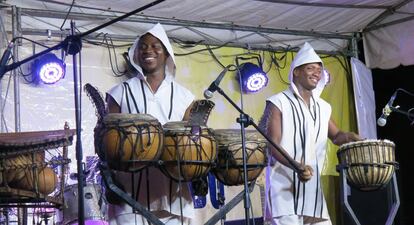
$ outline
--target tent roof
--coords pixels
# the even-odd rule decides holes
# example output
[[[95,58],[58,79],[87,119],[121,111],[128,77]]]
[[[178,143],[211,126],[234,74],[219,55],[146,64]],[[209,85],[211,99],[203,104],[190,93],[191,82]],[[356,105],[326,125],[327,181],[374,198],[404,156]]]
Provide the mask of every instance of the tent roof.
[[[289,49],[300,46],[307,40],[319,51],[335,52],[339,51],[348,55],[356,54],[351,51],[350,44],[357,33],[365,34],[394,26],[414,27],[407,24],[413,24],[414,12],[414,4],[412,0],[316,0],[312,1],[294,0],[178,0],[166,0],[152,6],[126,19],[98,31],[98,33],[108,33],[114,38],[124,38],[131,39],[138,35],[156,22],[160,22],[165,26],[170,37],[176,41],[235,46],[250,48]],[[51,30],[53,34],[58,34],[64,19],[70,9],[69,19],[74,19],[79,30],[85,32],[125,13],[154,2],[150,0],[135,1],[131,0],[79,0],[75,1],[69,0],[3,0],[2,5],[14,5],[21,7],[22,23],[22,31],[28,34],[44,34],[46,29]],[[68,20],[62,28],[69,28]]]

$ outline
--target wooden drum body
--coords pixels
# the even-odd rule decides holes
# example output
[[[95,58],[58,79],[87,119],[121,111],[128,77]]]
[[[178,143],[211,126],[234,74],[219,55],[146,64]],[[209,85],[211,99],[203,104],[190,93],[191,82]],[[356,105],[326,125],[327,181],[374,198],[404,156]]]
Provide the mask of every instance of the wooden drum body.
[[[345,170],[346,177],[349,184],[362,191],[371,191],[379,189],[388,184],[393,175],[397,164],[395,161],[395,144],[388,140],[366,140],[362,141],[354,142],[342,145],[339,149],[337,154],[340,166]]]
[[[218,129],[213,132],[218,143],[218,157],[214,173],[217,179],[226,185],[232,186],[237,185],[242,185],[244,182],[243,155],[240,130],[236,129]],[[265,150],[267,143],[263,136],[262,136],[256,131],[250,130],[246,130],[246,146],[247,180],[250,182],[254,180],[259,176],[266,164],[266,157]]]
[[[164,125],[164,149],[161,158],[163,162],[161,168],[164,174],[176,181],[183,181],[185,182],[206,176],[217,157],[217,145],[211,130],[205,126],[191,125],[185,121],[180,121],[176,122],[169,122]]]
[[[130,114],[112,113],[106,115],[103,119],[101,124],[98,124],[95,130],[95,148],[100,158],[108,163],[108,166],[112,169],[130,172],[135,172],[158,160],[163,146],[163,133],[161,124],[153,116],[146,114]]]

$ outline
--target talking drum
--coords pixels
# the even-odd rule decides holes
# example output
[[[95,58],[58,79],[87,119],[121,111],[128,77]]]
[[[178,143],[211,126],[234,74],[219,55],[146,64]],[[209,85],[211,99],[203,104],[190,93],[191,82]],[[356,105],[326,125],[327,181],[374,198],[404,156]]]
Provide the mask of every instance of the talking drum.
[[[244,183],[243,155],[240,130],[226,129],[218,129],[213,131],[218,144],[218,157],[214,171],[216,178],[224,184],[229,186],[240,185]],[[266,164],[266,157],[265,150],[267,141],[257,131],[251,130],[245,130],[246,142],[245,141],[246,150],[247,180],[250,182],[254,180],[259,176]]]
[[[185,121],[177,121],[164,124],[164,147],[161,159],[163,162],[161,169],[166,175],[176,181],[182,181],[186,182],[206,176],[217,157],[217,148],[215,140],[210,129],[204,126],[194,125],[194,126]]]
[[[345,144],[340,147],[337,154],[339,162],[339,167],[344,169],[348,183],[354,187],[362,191],[373,191],[381,188],[388,184],[393,175],[396,165],[394,152],[395,144],[388,140],[365,140]]]
[[[88,225],[99,224],[106,225],[108,224],[107,219],[106,207],[104,199],[104,196],[102,196],[102,191],[100,186],[96,184],[89,183],[83,188],[84,196],[84,216],[85,224]],[[63,208],[59,213],[59,217],[60,224],[65,225],[73,225],[78,224],[78,185],[76,184],[65,187],[64,196],[64,203]]]
[[[95,129],[95,148],[100,158],[108,163],[109,168],[122,171],[133,172],[137,171],[158,160],[163,146],[163,136],[162,127],[158,120],[147,114],[128,114],[112,113],[106,115],[101,122]]]

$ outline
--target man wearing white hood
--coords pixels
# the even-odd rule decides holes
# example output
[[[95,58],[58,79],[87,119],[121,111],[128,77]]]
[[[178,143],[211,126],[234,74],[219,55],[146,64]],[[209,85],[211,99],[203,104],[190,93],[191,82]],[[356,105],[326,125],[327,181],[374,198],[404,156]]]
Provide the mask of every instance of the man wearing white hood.
[[[138,75],[114,87],[108,91],[106,99],[110,113],[143,113],[150,114],[159,120],[161,124],[171,121],[180,121],[187,118],[191,104],[194,100],[194,95],[189,91],[174,81],[175,71],[175,61],[172,47],[161,24],[156,24],[153,28],[146,32],[135,41],[129,52],[130,63],[138,70]],[[133,180],[130,173],[117,172],[116,180],[123,185],[128,193],[137,193],[136,189],[132,192],[132,187],[139,188],[137,199],[143,206],[149,206],[151,212],[166,224],[190,224],[190,220],[193,216],[192,197],[187,183],[182,183],[180,192],[177,182],[173,182],[156,168],[149,167],[147,172],[135,173]],[[123,202],[120,206],[110,204],[109,209],[110,224],[128,225],[133,224],[147,224],[147,220],[140,215],[133,212],[132,208]],[[140,186],[132,184],[132,180],[143,181]],[[183,222],[181,218],[181,210],[183,214]]]
[[[301,225],[305,224],[332,225],[321,186],[320,177],[321,171],[324,164],[328,136],[336,145],[360,140],[359,136],[354,133],[340,131],[331,119],[331,105],[319,97],[327,81],[323,71],[323,62],[310,45],[306,42],[292,62],[289,74],[290,85],[288,89],[267,99],[265,111],[261,121],[261,125],[274,142],[281,145],[293,159],[304,165],[305,170],[298,174],[293,171],[291,166],[274,147],[269,146],[269,157],[276,160],[269,160],[266,177],[266,194],[265,213],[271,224],[284,225]]]

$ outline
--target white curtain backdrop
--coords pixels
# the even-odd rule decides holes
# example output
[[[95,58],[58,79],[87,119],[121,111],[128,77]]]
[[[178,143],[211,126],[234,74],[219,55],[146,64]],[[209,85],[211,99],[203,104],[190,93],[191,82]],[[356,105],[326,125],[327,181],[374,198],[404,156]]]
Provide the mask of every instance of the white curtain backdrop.
[[[375,104],[375,97],[373,88],[372,77],[372,73],[370,69],[365,66],[362,62],[355,58],[351,58],[351,62],[353,82],[354,93],[358,126],[359,135],[363,138],[372,139],[377,139],[376,125]]]
[[[414,49],[414,43],[413,39],[414,35],[414,21],[408,21],[394,26],[390,26],[365,33],[363,38],[364,42],[364,50],[367,67],[372,68],[389,69],[397,67],[400,65],[414,65],[414,59],[413,55]]]

